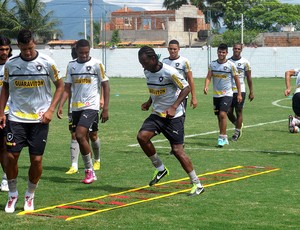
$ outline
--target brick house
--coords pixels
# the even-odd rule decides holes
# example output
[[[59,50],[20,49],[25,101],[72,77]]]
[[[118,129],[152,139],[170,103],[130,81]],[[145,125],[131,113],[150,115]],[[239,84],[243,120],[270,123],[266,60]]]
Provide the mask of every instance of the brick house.
[[[111,36],[113,30],[119,30],[119,33],[122,43],[130,44],[135,43],[142,44],[146,44],[150,41],[154,44],[156,40],[158,45],[166,45],[171,39],[177,39],[182,46],[194,46],[198,41],[198,35],[199,31],[204,31],[209,29],[209,25],[205,23],[205,18],[203,12],[193,5],[183,5],[179,10],[166,10],[144,11],[134,11],[125,6],[125,7],[111,13],[110,20],[106,25],[107,40],[110,40]]]

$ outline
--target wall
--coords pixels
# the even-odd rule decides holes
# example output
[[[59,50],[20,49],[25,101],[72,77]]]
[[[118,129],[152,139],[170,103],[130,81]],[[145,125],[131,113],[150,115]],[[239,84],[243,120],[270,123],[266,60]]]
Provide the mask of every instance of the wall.
[[[250,61],[252,68],[253,77],[284,77],[284,72],[289,69],[294,68],[300,68],[300,47],[271,47],[249,48],[245,47],[243,51],[242,55]],[[111,50],[106,50],[106,67],[108,76],[113,77],[143,77],[143,70],[138,60],[137,54],[139,49],[127,48],[121,49],[117,49]],[[208,55],[208,51],[206,47],[202,48],[181,48],[180,52],[182,56],[186,57],[190,60],[193,71],[194,78],[204,78],[207,73],[207,68],[209,60]],[[71,58],[71,50],[69,49],[55,50],[45,49],[38,51],[46,54],[53,58],[56,62],[63,76],[65,73],[66,67]],[[101,60],[103,55],[101,49],[92,49],[90,55]],[[161,54],[161,58],[169,56],[166,48],[155,48],[156,53]],[[213,60],[217,59],[217,49],[212,47],[211,54],[211,59]],[[232,49],[230,47],[228,57],[232,56]],[[18,53],[15,49],[12,54],[16,54]]]

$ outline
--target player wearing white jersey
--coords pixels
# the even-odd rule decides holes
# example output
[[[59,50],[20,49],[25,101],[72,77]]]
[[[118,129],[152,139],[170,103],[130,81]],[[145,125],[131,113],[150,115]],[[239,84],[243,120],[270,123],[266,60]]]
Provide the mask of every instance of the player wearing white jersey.
[[[18,46],[21,52],[20,55],[13,57],[5,63],[4,84],[1,92],[0,109],[0,127],[3,128],[6,124],[6,118],[4,111],[9,95],[10,97],[10,104],[7,131],[7,154],[8,158],[6,170],[9,189],[9,199],[4,210],[8,213],[13,213],[15,210],[15,206],[18,199],[17,181],[18,169],[18,160],[23,147],[29,146],[30,166],[28,174],[28,187],[25,196],[24,211],[30,211],[34,210],[34,200],[35,190],[42,174],[42,159],[46,144],[50,121],[63,91],[63,82],[60,77],[54,61],[47,56],[38,53],[35,49],[35,42],[31,31],[25,29],[20,31],[17,38]],[[51,91],[51,80],[56,88],[53,98]]]
[[[0,37],[0,94],[2,89],[4,80],[4,66],[8,59],[8,58],[12,56],[12,50],[11,45],[10,47],[11,41],[7,37],[1,36]],[[2,129],[0,129],[0,158],[1,166],[3,170],[4,173],[2,178],[1,187],[1,191],[5,191],[5,192],[9,191],[6,173],[5,174],[6,168],[6,164],[7,160],[6,153],[6,128]],[[4,112],[7,116],[8,114],[8,101]]]
[[[180,47],[179,42],[176,40],[171,40],[168,45],[169,57],[163,59],[162,62],[171,66],[178,70],[178,71],[188,82],[190,86],[191,92],[191,100],[190,105],[193,109],[197,107],[197,102],[195,88],[194,81],[192,73],[192,69],[190,63],[188,59],[184,57],[179,55]],[[187,106],[188,96],[187,96],[183,102],[184,107],[185,111]],[[170,152],[171,156],[173,153],[171,150]]]
[[[228,46],[222,43],[218,47],[218,59],[211,62],[205,81],[204,94],[207,95],[209,85],[212,78],[213,82],[213,92],[214,112],[216,116],[217,114],[220,133],[218,139],[218,147],[222,147],[227,144],[229,144],[226,132],[227,124],[227,113],[229,109],[232,102],[233,93],[232,88],[232,82],[234,78],[238,91],[237,100],[239,104],[242,100],[240,85],[236,67],[234,63],[226,59],[228,52]]]
[[[285,96],[289,96],[291,92],[291,78],[294,76],[296,76],[296,89],[294,95],[293,93],[292,102],[292,108],[295,116],[289,115],[288,121],[289,131],[292,133],[296,133],[300,132],[300,84],[300,69],[296,68],[297,69],[291,69],[285,72],[285,82],[286,86],[285,93],[284,91]]]
[[[69,126],[69,130],[71,134],[70,149],[71,162],[71,166],[67,172],[65,173],[68,174],[74,174],[79,172],[78,169],[78,160],[80,152],[79,147],[79,145],[76,139],[75,132],[73,129],[72,111],[71,104],[71,94],[70,97],[68,101],[68,110]],[[91,145],[93,152],[94,156],[94,160],[93,168],[96,172],[96,170],[100,170],[100,150],[101,144],[100,139],[98,135],[98,120],[96,120],[90,128],[89,131],[89,137],[91,141]],[[76,46],[72,47],[71,52],[72,59],[77,59],[78,56],[76,52]],[[100,107],[102,110],[104,102],[103,95],[103,90],[101,90]],[[65,101],[61,101],[61,103],[65,104]]]
[[[191,90],[188,83],[181,74],[179,74],[177,70],[170,66],[159,62],[157,55],[151,47],[145,46],[140,49],[138,54],[139,60],[144,69],[144,74],[145,74],[150,95],[148,101],[142,104],[141,109],[147,111],[152,104],[153,111],[151,115],[145,120],[137,135],[137,139],[144,152],[149,158],[156,169],[155,175],[149,184],[151,186],[159,182],[163,177],[169,173],[168,169],[166,168],[156,152],[156,150],[151,140],[155,136],[160,133],[163,133],[165,137],[169,140],[172,150],[175,156],[179,161],[186,172],[188,174],[193,185],[192,189],[189,195],[197,195],[205,191],[196,174],[191,161],[185,152],[183,147],[184,141],[184,121],[183,123],[184,108],[182,102]]]
[[[233,47],[233,55],[229,60],[235,63],[236,66],[238,71],[241,88],[242,96],[242,100],[239,104],[237,101],[237,88],[234,81],[233,82],[233,98],[231,106],[228,112],[228,117],[231,122],[235,125],[235,130],[233,135],[232,138],[233,141],[237,141],[241,136],[242,135],[243,117],[243,109],[246,96],[246,88],[245,79],[246,77],[249,89],[249,99],[251,102],[254,98],[254,95],[251,74],[251,67],[249,61],[241,56],[242,48],[242,44],[235,44]]]
[[[85,178],[81,181],[86,184],[90,184],[97,179],[93,169],[91,157],[91,149],[88,140],[88,135],[89,129],[95,121],[98,123],[98,115],[100,107],[100,99],[101,85],[103,89],[104,101],[103,109],[101,113],[101,121],[105,123],[108,119],[109,87],[108,78],[105,74],[104,66],[100,61],[90,56],[90,45],[88,41],[84,39],[77,41],[76,51],[78,58],[69,62],[67,69],[67,77],[65,81],[65,91],[62,98],[56,115],[60,118],[62,117],[62,112],[63,104],[70,95],[72,95],[72,108],[73,130],[80,147],[80,149],[85,167]]]

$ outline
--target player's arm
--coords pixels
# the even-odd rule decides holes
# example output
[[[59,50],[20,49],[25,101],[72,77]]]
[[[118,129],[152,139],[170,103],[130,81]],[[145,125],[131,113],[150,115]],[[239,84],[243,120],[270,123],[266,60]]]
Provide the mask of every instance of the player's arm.
[[[55,90],[50,106],[47,111],[46,111],[42,117],[42,118],[41,122],[45,124],[49,124],[52,119],[53,114],[55,111],[56,106],[57,106],[61,98],[62,94],[64,90],[64,83],[62,79],[58,79],[58,80],[53,82],[56,89]]]
[[[191,90],[189,85],[188,85],[180,91],[180,94],[179,94],[177,99],[172,106],[167,109],[166,112],[167,117],[174,117],[175,115],[176,110],[180,104],[186,97],[190,92]]]
[[[233,76],[237,89],[238,93],[237,98],[237,102],[240,103],[242,101],[241,88],[240,82],[238,74],[237,74],[233,75]]]
[[[149,98],[149,99],[141,105],[141,110],[146,111],[148,111],[152,103],[152,99],[150,95]]]
[[[254,98],[253,85],[252,83],[251,70],[249,70],[245,72],[246,78],[247,78],[247,82],[249,90],[249,95],[248,97],[251,102]]]
[[[101,85],[101,89],[100,102],[100,109],[103,109],[104,103],[104,97],[103,92],[103,88]]]
[[[68,98],[68,115],[70,112],[70,106],[71,90],[71,83],[65,83],[64,87],[64,91],[61,97],[57,111],[57,117],[60,119],[62,119],[63,111],[63,107],[65,103],[67,100]]]
[[[205,95],[207,95],[210,82],[211,82],[212,75],[212,71],[210,70],[209,70],[206,77],[205,82],[204,88],[203,91]]]
[[[292,69],[285,72],[285,85],[286,83],[285,96],[291,95],[290,94],[291,90],[291,86],[290,81],[291,81],[291,77],[295,75],[295,70]]]
[[[4,82],[3,81],[3,86],[1,91],[0,100],[0,128],[4,128],[6,125],[6,120],[5,111],[4,113],[5,108],[9,95],[9,87],[8,83]]]
[[[101,86],[103,90],[103,96],[104,102],[102,111],[100,117],[102,123],[106,122],[109,118],[109,105],[110,89],[109,82],[107,81],[103,81],[102,83],[101,81]]]
[[[197,101],[195,88],[194,81],[192,73],[192,71],[188,71],[186,74],[187,80],[190,86],[191,92],[191,100],[190,105],[193,109],[197,107]]]

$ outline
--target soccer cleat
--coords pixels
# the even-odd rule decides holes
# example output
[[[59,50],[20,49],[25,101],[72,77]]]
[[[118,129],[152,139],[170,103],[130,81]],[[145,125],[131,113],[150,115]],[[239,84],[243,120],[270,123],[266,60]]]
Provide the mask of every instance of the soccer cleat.
[[[93,180],[97,180],[97,178],[93,170],[89,169],[86,169],[85,172],[85,177],[81,182],[86,184],[90,184],[91,183],[95,181]]]
[[[232,141],[237,141],[241,135],[240,136],[241,132],[236,130],[235,131],[232,137]]]
[[[288,120],[288,125],[290,133],[294,133],[295,124],[294,124],[293,120],[293,116],[291,115],[289,115]]]
[[[1,186],[1,191],[6,192],[10,191],[9,190],[7,179],[2,179]]]
[[[34,209],[34,193],[32,194],[27,192],[26,191],[25,196],[24,211],[33,211]]]
[[[154,173],[153,179],[149,182],[149,186],[152,186],[160,181],[165,175],[169,175],[169,170],[165,167],[166,168],[162,171],[160,171],[156,170]]]
[[[204,188],[202,185],[201,187],[194,183],[193,182],[193,186],[189,194],[187,195],[190,196],[198,195],[204,192]]]
[[[243,122],[242,125],[240,129],[239,139],[241,136],[242,138],[242,131],[244,126]]]
[[[227,139],[219,138],[218,139],[218,147],[223,147],[225,145],[229,145],[228,139],[226,138]]]
[[[78,169],[77,169],[72,166],[70,168],[65,174],[72,174],[79,173]]]
[[[18,193],[14,193],[17,195],[11,195],[9,192],[9,198],[7,203],[5,207],[5,212],[8,213],[13,213],[15,211],[15,207],[18,199]]]
[[[100,166],[100,161],[95,161],[93,165],[93,168],[96,172],[96,170],[100,170],[101,164]]]

